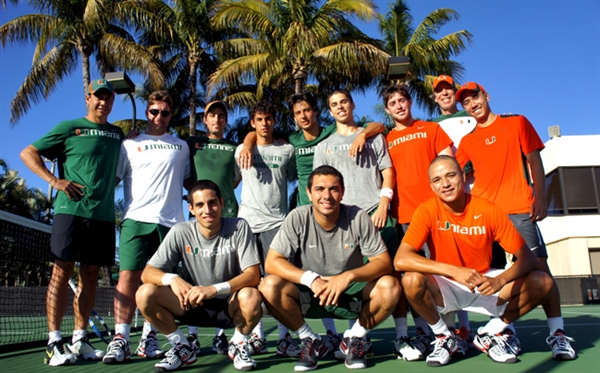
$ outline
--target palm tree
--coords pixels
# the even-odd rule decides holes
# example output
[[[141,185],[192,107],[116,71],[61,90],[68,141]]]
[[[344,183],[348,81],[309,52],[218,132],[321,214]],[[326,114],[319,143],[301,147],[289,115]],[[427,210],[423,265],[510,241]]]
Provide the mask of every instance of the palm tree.
[[[244,107],[268,96],[275,104],[286,99],[291,94],[308,88],[318,93],[341,87],[363,90],[374,84],[376,78],[385,71],[388,54],[382,50],[380,42],[368,37],[352,24],[352,18],[367,21],[377,16],[372,0],[324,0],[224,0],[217,5],[212,24],[219,28],[233,25],[247,36],[219,43],[215,46],[224,61],[210,79],[209,92],[221,97],[227,96],[228,103],[234,107]],[[304,87],[308,82],[319,82],[316,86]]]
[[[32,68],[11,102],[11,123],[16,124],[32,105],[42,99],[47,99],[56,88],[58,84],[75,70],[81,61],[84,93],[90,82],[90,57],[94,56],[99,72],[113,71],[117,67],[140,72],[144,76],[149,77],[155,86],[162,86],[162,73],[148,51],[136,42],[123,26],[129,25],[131,16],[136,11],[138,1],[100,0],[30,0],[29,5],[41,12],[37,14],[30,14],[19,17],[0,26],[0,39],[3,47],[12,43],[24,44],[30,42],[37,43],[34,55]]]
[[[50,213],[46,210],[50,207],[51,202],[42,191],[36,188],[27,188],[25,179],[20,176],[17,170],[9,169],[7,163],[2,159],[0,159],[0,210],[8,212],[34,220],[47,222],[44,218]]]
[[[463,65],[450,59],[466,50],[467,44],[472,43],[472,36],[467,30],[461,30],[436,39],[437,32],[450,21],[459,19],[459,14],[453,10],[448,8],[437,9],[430,13],[414,30],[412,24],[413,19],[409,8],[404,0],[396,0],[386,15],[381,15],[379,19],[380,30],[385,42],[385,50],[392,55],[399,56],[408,56],[410,60],[410,66],[405,82],[408,83],[411,94],[420,107],[433,114],[437,106],[430,96],[432,92],[432,83],[436,76],[443,74],[451,75],[459,79],[464,71]],[[383,81],[384,86],[391,82]]]

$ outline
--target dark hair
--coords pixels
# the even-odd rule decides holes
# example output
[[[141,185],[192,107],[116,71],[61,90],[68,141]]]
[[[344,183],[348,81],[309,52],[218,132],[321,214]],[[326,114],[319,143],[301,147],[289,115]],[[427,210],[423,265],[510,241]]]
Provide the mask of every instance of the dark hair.
[[[344,189],[344,179],[342,174],[335,168],[331,166],[327,165],[322,165],[313,170],[309,176],[307,186],[310,191],[312,189],[313,179],[315,175],[332,175],[336,176],[339,182],[342,189]]]
[[[410,101],[412,101],[412,99],[407,85],[401,84],[403,85],[398,84],[394,84],[386,88],[383,93],[383,97],[384,107],[387,107],[388,102],[391,97],[393,94],[398,93],[403,97]]]
[[[319,111],[317,101],[311,92],[306,91],[301,92],[293,94],[288,100],[288,106],[290,111],[293,115],[293,106],[300,102],[307,102],[311,107],[313,111]]]
[[[353,103],[353,99],[351,95],[348,90],[342,89],[337,89],[329,93],[329,94],[327,98],[327,104],[329,107],[329,101],[332,96],[336,94],[342,94],[346,96],[349,100],[352,104]]]
[[[447,155],[438,155],[437,157],[433,159],[429,166],[428,170],[437,163],[443,161],[449,161],[455,164],[459,170],[460,171],[462,172],[462,170],[459,163],[454,157]]]
[[[173,111],[173,102],[172,98],[168,92],[164,90],[158,90],[160,91],[155,91],[151,93],[148,97],[148,107],[157,102],[164,102],[168,104],[171,111]]]
[[[220,189],[217,184],[210,180],[198,180],[191,185],[187,195],[187,200],[190,205],[193,205],[193,195],[196,191],[200,191],[208,189],[214,191],[220,201],[222,197]]]
[[[276,114],[276,110],[274,105],[270,102],[265,100],[260,100],[251,107],[249,111],[249,115],[251,120],[254,120],[255,115],[258,113],[265,114],[269,114],[275,119]]]

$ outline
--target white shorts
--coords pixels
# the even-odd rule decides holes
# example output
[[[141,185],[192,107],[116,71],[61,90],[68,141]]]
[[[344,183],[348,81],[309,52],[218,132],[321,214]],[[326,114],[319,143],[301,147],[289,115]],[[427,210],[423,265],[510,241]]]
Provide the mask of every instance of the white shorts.
[[[476,288],[475,293],[471,293],[469,288],[453,280],[443,276],[433,275],[439,288],[444,301],[444,307],[437,306],[439,314],[445,314],[459,310],[469,311],[496,317],[503,314],[507,306],[507,302],[501,305],[497,305],[499,299],[498,292],[490,296],[481,295]],[[506,271],[499,269],[493,269],[484,274],[484,276],[491,277],[495,277]]]

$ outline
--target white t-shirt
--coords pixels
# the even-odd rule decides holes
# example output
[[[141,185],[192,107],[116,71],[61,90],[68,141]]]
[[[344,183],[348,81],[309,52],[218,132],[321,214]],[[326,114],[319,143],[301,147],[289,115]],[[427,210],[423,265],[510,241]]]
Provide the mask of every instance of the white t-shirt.
[[[447,115],[443,115],[433,120],[433,121],[438,123],[454,143],[453,148],[453,153],[455,153],[463,137],[473,131],[477,124],[475,119],[467,114],[463,109],[453,114]]]
[[[185,220],[182,207],[183,181],[190,176],[189,148],[186,142],[169,134],[158,136],[142,134],[134,139],[126,140],[122,143],[117,170],[117,177],[123,180],[125,204],[123,220],[130,219],[141,222],[158,224],[169,227]]]

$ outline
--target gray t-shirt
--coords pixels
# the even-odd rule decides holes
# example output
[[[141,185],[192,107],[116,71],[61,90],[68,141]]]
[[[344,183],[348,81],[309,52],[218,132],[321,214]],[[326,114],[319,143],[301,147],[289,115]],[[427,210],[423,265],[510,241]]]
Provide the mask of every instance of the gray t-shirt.
[[[363,129],[361,128],[351,136],[343,136],[338,133],[332,135],[316,146],[314,159],[313,168],[323,165],[329,165],[335,167],[344,177],[345,190],[342,203],[349,205],[355,205],[370,213],[379,205],[382,180],[381,171],[392,167],[392,163],[383,135],[377,135],[366,140],[365,147],[355,158],[350,158],[348,154],[352,143]]]
[[[157,251],[149,261],[150,265],[163,271],[170,272],[182,261],[183,279],[194,285],[208,286],[213,284],[230,280],[239,275],[247,268],[260,263],[254,237],[247,222],[238,218],[221,218],[221,228],[218,234],[210,239],[205,238],[200,232],[196,220],[176,224],[168,233]]]
[[[296,179],[297,175],[294,152],[294,147],[289,144],[274,143],[266,146],[255,145],[252,150],[252,167],[248,169],[240,169],[242,180],[241,202],[237,216],[245,219],[249,222],[253,233],[261,233],[280,226],[288,211],[288,190],[287,183]],[[242,144],[236,149],[235,158],[239,161],[239,155],[244,145]]]
[[[342,204],[338,221],[335,227],[328,231],[322,228],[315,219],[312,205],[301,206],[290,212],[271,244],[271,248],[284,256],[300,269],[313,271],[324,276],[333,276],[363,266],[365,257],[369,258],[388,251],[381,237],[367,213],[356,206],[350,206]]]

